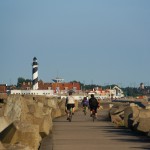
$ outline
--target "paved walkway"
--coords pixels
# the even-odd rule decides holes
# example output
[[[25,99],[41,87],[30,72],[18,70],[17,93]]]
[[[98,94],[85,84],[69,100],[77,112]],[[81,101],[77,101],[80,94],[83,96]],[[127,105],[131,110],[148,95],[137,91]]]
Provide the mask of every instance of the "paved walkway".
[[[131,131],[127,129],[114,127],[112,123],[106,120],[106,111],[101,111],[103,112],[99,111],[98,121],[92,122],[91,116],[90,118],[88,113],[85,117],[82,111],[80,111],[76,112],[71,123],[66,120],[66,116],[59,118],[55,119],[54,122],[53,133],[49,136],[44,139],[41,145],[41,146],[40,150],[146,150],[150,149],[150,139],[147,137],[138,134]]]

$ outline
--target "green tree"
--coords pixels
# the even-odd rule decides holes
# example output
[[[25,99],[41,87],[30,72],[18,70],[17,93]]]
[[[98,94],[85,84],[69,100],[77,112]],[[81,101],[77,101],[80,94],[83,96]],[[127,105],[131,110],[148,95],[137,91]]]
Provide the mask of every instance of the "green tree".
[[[17,87],[20,88],[24,81],[25,82],[32,82],[32,80],[30,79],[26,79],[22,77],[19,77],[17,83]]]
[[[17,87],[21,87],[21,84],[26,81],[25,80],[23,77],[19,77],[17,83]]]

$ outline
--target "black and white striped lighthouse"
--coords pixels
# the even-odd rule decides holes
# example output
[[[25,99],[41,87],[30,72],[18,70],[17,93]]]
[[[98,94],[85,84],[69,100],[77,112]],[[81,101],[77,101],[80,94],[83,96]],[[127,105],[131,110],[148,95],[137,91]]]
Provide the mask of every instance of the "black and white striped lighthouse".
[[[32,69],[32,78],[33,90],[37,90],[38,88],[38,67],[37,58],[35,57],[33,58]]]

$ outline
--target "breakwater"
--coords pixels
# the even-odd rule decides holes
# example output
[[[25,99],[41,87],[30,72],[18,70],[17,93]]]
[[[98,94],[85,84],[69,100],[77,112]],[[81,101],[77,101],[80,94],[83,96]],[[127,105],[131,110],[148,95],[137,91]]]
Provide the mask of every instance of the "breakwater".
[[[61,99],[53,97],[38,96],[24,95],[26,96],[16,95],[11,95],[6,98],[2,99],[1,97],[0,110],[0,149],[15,150],[25,149],[26,150],[38,150],[38,149],[43,138],[48,135],[52,131],[53,123],[53,119],[61,116],[65,115],[65,99]]]
[[[120,126],[125,127],[132,130],[133,131],[144,134],[149,136],[150,134],[150,106],[148,102],[142,101],[129,101],[123,100],[125,101],[114,101],[112,104],[112,106],[109,112],[109,115],[112,123],[113,121],[114,125],[119,127]]]

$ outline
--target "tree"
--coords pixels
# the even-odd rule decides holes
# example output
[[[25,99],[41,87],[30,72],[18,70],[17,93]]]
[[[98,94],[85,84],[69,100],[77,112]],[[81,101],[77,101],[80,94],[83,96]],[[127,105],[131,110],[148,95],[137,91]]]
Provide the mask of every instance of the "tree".
[[[23,77],[19,77],[17,83],[17,87],[20,88],[24,81],[25,82],[32,82],[32,80],[30,79],[24,79]]]
[[[23,77],[19,77],[17,83],[17,87],[21,87],[21,84],[26,81],[25,80]]]

